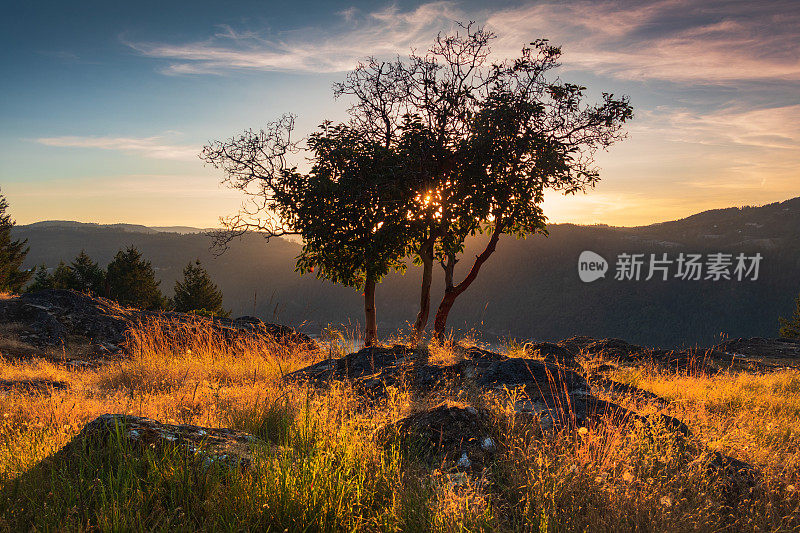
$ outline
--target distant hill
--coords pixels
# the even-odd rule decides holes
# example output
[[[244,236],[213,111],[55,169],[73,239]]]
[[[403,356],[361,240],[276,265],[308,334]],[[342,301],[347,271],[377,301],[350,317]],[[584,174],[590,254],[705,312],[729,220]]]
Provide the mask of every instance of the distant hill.
[[[213,230],[213,228],[199,228],[187,226],[156,226],[150,227],[141,225],[117,223],[119,224],[108,224],[86,223],[71,221],[49,220],[30,224],[25,227],[31,228],[58,228],[85,229],[89,230],[94,229],[102,229],[116,230],[133,233],[143,233],[147,234],[162,233],[172,233],[187,234],[206,233]]]
[[[580,334],[602,337],[620,337],[639,344],[664,346],[716,344],[721,337],[776,336],[778,316],[787,316],[800,289],[800,198],[764,206],[711,210],[680,220],[633,228],[555,224],[549,227],[550,236],[516,240],[505,236],[473,285],[455,304],[450,323],[461,330],[475,328],[491,338],[510,337],[549,340]],[[198,228],[152,228],[126,224],[104,225],[50,221],[15,227],[15,236],[28,238],[31,249],[25,266],[44,264],[52,267],[61,259],[70,260],[82,249],[105,265],[119,249],[134,244],[152,261],[168,295],[186,263],[199,257],[225,293],[225,305],[233,309],[234,315],[252,314],[316,332],[323,325],[362,321],[361,296],[357,291],[293,273],[294,259],[301,249],[297,243],[276,238],[267,243],[259,235],[247,235],[219,258],[208,250],[210,240]],[[679,279],[639,281],[613,279],[618,254],[665,254],[673,261],[682,253],[762,254],[758,280],[691,281]],[[380,329],[388,333],[415,317],[421,271],[413,266],[405,276],[392,275],[377,288]],[[607,276],[591,283],[580,282],[577,271],[578,257],[583,250],[595,251],[609,261]],[[456,273],[462,277],[470,258],[479,252],[486,239],[471,240]],[[434,309],[442,292],[440,270],[433,288]]]
[[[185,234],[206,233],[213,230],[213,228],[198,228],[186,226],[177,226],[155,227],[156,226],[148,228],[160,232],[164,232]]]

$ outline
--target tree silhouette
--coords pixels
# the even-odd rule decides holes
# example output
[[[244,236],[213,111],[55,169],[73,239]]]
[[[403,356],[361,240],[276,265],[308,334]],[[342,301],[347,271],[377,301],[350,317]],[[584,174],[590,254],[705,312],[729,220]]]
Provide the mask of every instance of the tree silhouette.
[[[57,289],[76,289],[78,286],[78,281],[76,276],[72,269],[62,260],[53,271],[52,278],[52,288]]]
[[[52,289],[54,284],[53,277],[48,271],[47,266],[43,264],[36,268],[32,281],[25,289],[26,292],[36,292],[48,289]]]
[[[19,270],[29,250],[27,246],[27,240],[12,240],[11,232],[15,223],[6,212],[8,205],[6,198],[0,193],[0,291],[16,293],[21,291],[32,275],[32,271]]]
[[[231,311],[222,308],[223,296],[217,285],[211,280],[207,272],[202,266],[198,259],[194,263],[190,263],[183,269],[183,280],[175,283],[173,303],[174,310],[181,312],[196,312],[206,315],[228,317]]]
[[[456,298],[468,288],[495,249],[500,235],[506,233],[522,236],[545,232],[546,219],[540,207],[547,188],[573,193],[593,185],[600,178],[592,163],[595,150],[607,147],[621,137],[621,127],[633,114],[627,98],[604,93],[600,104],[584,104],[584,87],[546,78],[547,73],[558,66],[561,50],[540,39],[523,48],[519,58],[490,63],[490,44],[495,35],[469,23],[453,34],[439,35],[426,54],[388,62],[370,58],[349,74],[345,82],[335,86],[336,93],[350,95],[355,101],[350,111],[353,122],[380,138],[399,137],[406,150],[406,164],[417,171],[418,201],[413,211],[419,222],[414,240],[417,262],[424,265],[420,309],[414,328],[420,333],[427,323],[432,265],[437,258],[444,270],[446,291],[438,308],[434,324],[436,334],[443,334],[450,310]],[[461,282],[454,281],[455,266],[468,236],[486,232],[490,239]]]
[[[123,306],[136,307],[149,310],[156,310],[165,309],[166,301],[159,288],[160,281],[157,281],[150,261],[144,260],[140,252],[135,247],[131,246],[125,250],[120,250],[109,264],[107,268],[107,274],[108,296]]]
[[[70,267],[74,275],[74,288],[79,291],[90,294],[97,295],[103,294],[105,289],[105,273],[101,267],[86,254],[85,250],[82,250],[71,263]]]
[[[294,173],[277,198],[281,205],[298,206],[295,227],[303,236],[304,246],[297,262],[297,271],[314,272],[317,277],[363,290],[365,315],[365,346],[377,343],[377,318],[375,304],[375,287],[390,271],[405,272],[405,266],[402,260],[407,254],[409,224],[407,215],[406,200],[409,194],[400,163],[395,152],[365,138],[356,130],[344,125],[332,126],[326,124],[310,137],[309,146],[314,154],[312,171],[308,174]]]
[[[557,66],[562,51],[545,40],[534,41],[516,59],[491,62],[489,44],[496,36],[471,23],[452,34],[438,36],[426,54],[390,61],[367,58],[334,87],[334,94],[351,98],[350,122],[335,127],[327,123],[304,144],[314,154],[312,171],[306,176],[287,160],[305,146],[293,140],[294,119],[288,115],[258,133],[250,130],[235,138],[207,146],[201,157],[226,173],[226,182],[248,194],[250,200],[237,215],[224,220],[227,230],[218,241],[224,243],[248,230],[259,230],[269,236],[295,234],[303,236],[304,250],[297,264],[301,272],[320,267],[316,275],[365,289],[366,343],[375,342],[374,287],[384,273],[405,268],[401,260],[410,255],[423,267],[419,310],[414,326],[418,339],[428,322],[433,264],[438,261],[444,270],[445,292],[437,310],[433,328],[438,336],[445,331],[448,315],[457,297],[472,284],[503,233],[519,236],[546,232],[546,219],[541,207],[547,188],[573,194],[594,185],[600,177],[593,165],[594,153],[622,137],[622,125],[633,116],[628,99],[603,92],[600,104],[585,104],[584,87],[545,78]],[[490,239],[461,281],[455,282],[455,268],[469,236],[486,233]]]
[[[364,290],[365,345],[377,343],[377,322],[375,306],[375,286],[390,270],[403,271],[405,267],[401,260],[407,253],[408,210],[404,202],[412,193],[403,178],[403,166],[398,159],[397,152],[365,137],[362,132],[345,125],[324,124],[306,142],[313,155],[311,172],[302,173],[287,165],[285,156],[297,148],[290,141],[293,127],[293,117],[286,116],[257,133],[250,131],[224,142],[218,142],[204,148],[203,156],[206,161],[224,170],[231,185],[254,196],[254,209],[225,221],[228,229],[220,238],[223,243],[248,230],[259,230],[268,237],[292,234],[302,235],[304,247],[296,263],[299,272],[314,272],[316,276]],[[246,214],[261,214],[266,211],[263,218],[248,218]]]

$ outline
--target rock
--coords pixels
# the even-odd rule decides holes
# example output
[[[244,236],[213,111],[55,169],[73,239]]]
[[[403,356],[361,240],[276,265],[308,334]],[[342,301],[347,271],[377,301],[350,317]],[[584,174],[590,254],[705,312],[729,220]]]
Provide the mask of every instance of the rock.
[[[72,441],[59,451],[57,455],[68,455],[78,450],[80,445],[91,454],[93,447],[105,445],[118,431],[121,438],[135,450],[150,446],[158,449],[168,446],[178,446],[192,456],[200,460],[202,465],[207,466],[213,463],[218,463],[245,469],[250,467],[252,460],[252,453],[251,449],[254,444],[266,444],[255,436],[236,430],[221,428],[209,428],[197,426],[165,424],[148,418],[117,414],[104,414],[88,423]],[[282,453],[281,449],[275,447],[274,453]]]
[[[725,455],[719,452],[714,452],[709,455],[705,466],[708,472],[717,476],[724,484],[723,489],[728,498],[735,501],[738,496],[748,493],[758,482],[759,473],[757,469],[748,463]]]
[[[800,340],[777,338],[739,338],[724,342],[714,347],[714,350],[730,356],[736,356],[748,358],[800,359]]]
[[[460,345],[456,345],[453,349],[456,353],[460,355],[465,359],[476,361],[495,361],[502,360],[505,356],[473,346],[469,347],[464,347]]]
[[[300,381],[311,382],[316,385],[324,385],[331,381],[349,381],[363,392],[368,391],[380,393],[385,392],[385,387],[410,379],[419,385],[432,384],[443,374],[440,368],[425,364],[429,355],[428,349],[414,349],[401,345],[396,345],[390,348],[380,347],[368,347],[340,358],[323,360],[315,364],[286,375],[284,379],[288,381]],[[412,375],[412,370],[419,370]]]
[[[427,394],[448,386],[465,387],[473,385],[485,391],[502,391],[507,388],[523,388],[528,396],[550,405],[558,403],[564,394],[587,393],[588,385],[580,374],[556,364],[534,359],[511,358],[491,352],[475,349],[465,351],[472,356],[450,365],[441,365],[428,364],[428,351],[424,349],[413,349],[400,345],[391,348],[377,347],[366,348],[341,358],[325,360],[287,375],[284,380],[309,382],[316,386],[325,386],[330,381],[347,381],[360,392],[365,393],[371,398],[385,395],[388,386],[403,384],[418,392]]]
[[[548,362],[556,363],[573,368],[579,366],[575,359],[575,355],[569,350],[563,346],[554,343],[546,342],[539,342],[537,343],[526,343],[523,347],[524,351],[531,357],[537,358],[541,358]]]
[[[81,359],[112,358],[123,354],[126,332],[131,326],[157,317],[166,334],[176,336],[194,331],[210,328],[227,340],[232,341],[243,336],[265,337],[289,344],[301,344],[310,349],[317,349],[316,344],[311,338],[283,325],[265,323],[251,317],[240,320],[203,317],[174,312],[161,313],[121,307],[112,301],[99,297],[94,297],[70,290],[45,290],[0,301],[0,324],[14,324],[13,332],[24,344],[36,347],[45,355],[64,359],[64,351],[68,349],[70,358]]]
[[[413,414],[398,421],[385,426],[378,431],[379,440],[387,444],[399,441],[407,448],[417,453],[421,458],[436,463],[448,463],[464,470],[470,469],[480,471],[494,456],[497,429],[490,412],[467,405],[446,403]]]
[[[503,390],[509,388],[522,387],[529,398],[541,400],[551,407],[562,401],[565,395],[584,394],[588,392],[588,385],[584,377],[576,372],[565,369],[555,364],[533,359],[515,358],[507,358],[503,360],[475,366],[475,383],[484,390]]]
[[[583,349],[584,349],[589,345],[597,341],[597,338],[586,336],[576,336],[559,341],[557,345],[566,349],[574,356],[579,355]]]
[[[634,345],[620,339],[612,338],[593,341],[582,349],[589,356],[599,355],[609,359],[618,359],[626,361],[637,360],[641,359],[648,354],[648,350],[640,346]]]
[[[658,404],[661,408],[669,405],[668,401],[653,393],[637,387],[605,378],[600,378],[591,380],[592,389],[596,388],[615,399],[621,397],[632,399],[636,402],[650,402]]]

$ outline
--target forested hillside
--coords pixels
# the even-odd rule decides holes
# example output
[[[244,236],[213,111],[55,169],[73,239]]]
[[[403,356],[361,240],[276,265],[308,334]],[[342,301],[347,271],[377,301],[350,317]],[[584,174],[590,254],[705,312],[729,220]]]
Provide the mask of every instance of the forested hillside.
[[[477,328],[488,336],[551,340],[575,335],[612,336],[647,345],[709,345],[726,336],[776,336],[778,316],[789,314],[800,287],[800,198],[766,206],[707,211],[681,220],[635,228],[557,224],[549,227],[550,236],[518,240],[505,236],[473,285],[453,309],[450,324],[461,329]],[[267,243],[255,234],[233,243],[229,251],[216,259],[209,249],[210,239],[203,234],[173,233],[140,226],[121,224],[106,226],[68,222],[48,222],[15,227],[16,236],[28,238],[31,249],[25,264],[29,268],[43,263],[52,268],[62,259],[70,260],[83,249],[104,266],[119,249],[134,244],[153,264],[168,296],[187,262],[199,258],[225,294],[225,305],[236,315],[251,314],[316,331],[326,324],[352,323],[362,319],[361,293],[293,272],[294,258],[299,252],[299,244],[276,238]],[[673,277],[679,253],[718,254],[747,255],[762,254],[757,280],[747,279],[691,280]],[[378,287],[378,319],[383,333],[399,328],[415,317],[421,272],[413,265],[405,276],[393,275]],[[658,275],[647,281],[647,263],[643,266],[640,281],[614,279],[618,254],[666,255],[672,263],[668,282]],[[605,277],[586,284],[578,278],[578,256],[586,249],[602,255],[609,263]],[[464,258],[473,257],[484,241],[473,239]],[[443,289],[439,278],[433,288],[434,306]],[[462,274],[466,265],[458,264],[456,276]]]

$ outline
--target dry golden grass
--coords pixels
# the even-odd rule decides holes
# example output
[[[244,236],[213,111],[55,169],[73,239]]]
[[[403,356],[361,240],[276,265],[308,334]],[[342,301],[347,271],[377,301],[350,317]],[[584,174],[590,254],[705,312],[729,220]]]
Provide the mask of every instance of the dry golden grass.
[[[704,530],[792,531],[800,529],[800,394],[800,374],[794,370],[758,375],[744,373],[696,376],[635,369],[619,370],[613,378],[647,389],[671,401],[666,411],[687,423],[699,440],[688,445],[657,423],[626,430],[613,422],[543,437],[529,425],[514,424],[513,398],[466,396],[452,399],[480,403],[494,412],[501,436],[495,464],[482,474],[465,475],[446,465],[424,463],[411,452],[375,440],[376,429],[427,404],[401,387],[391,389],[387,398],[368,407],[344,384],[321,392],[282,383],[280,376],[346,349],[335,345],[321,352],[244,339],[228,344],[208,330],[189,327],[167,335],[165,325],[153,321],[130,332],[130,358],[95,369],[77,370],[42,360],[0,360],[1,380],[44,379],[71,383],[67,390],[0,392],[0,529],[39,529],[290,530],[587,531],[675,531]],[[104,412],[146,416],[165,422],[239,428],[296,451],[290,461],[265,457],[252,472],[199,477],[167,458],[153,458],[153,468],[139,467],[122,473],[101,463],[40,477],[33,476],[36,464],[69,441],[85,423]],[[708,472],[705,446],[754,464],[763,472],[756,486],[732,503],[719,478]],[[447,365],[458,359],[450,343],[431,345],[431,361]],[[660,407],[654,404],[644,410],[655,413]]]

